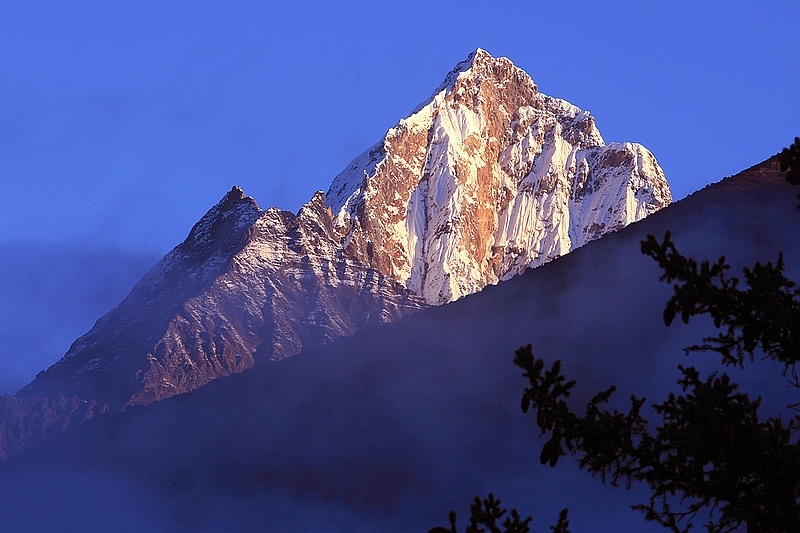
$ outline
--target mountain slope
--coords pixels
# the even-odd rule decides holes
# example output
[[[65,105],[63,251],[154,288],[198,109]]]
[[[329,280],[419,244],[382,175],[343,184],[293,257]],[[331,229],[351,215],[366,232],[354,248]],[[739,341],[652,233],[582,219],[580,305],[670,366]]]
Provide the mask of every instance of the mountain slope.
[[[631,392],[657,401],[674,386],[679,363],[717,368],[717,358],[707,355],[683,356],[681,349],[711,332],[711,324],[663,327],[662,309],[671,292],[654,263],[639,252],[639,242],[648,232],[660,236],[670,229],[679,250],[694,257],[714,259],[724,253],[735,269],[785,253],[788,277],[800,280],[800,210],[774,159],[689,197],[641,221],[536,269],[448,305],[426,309],[397,322],[374,328],[274,364],[211,383],[196,392],[93,421],[4,466],[0,496],[21,503],[7,518],[10,524],[26,524],[28,502],[14,500],[17,478],[37,469],[87,472],[96,483],[123,483],[137,494],[154,494],[170,509],[129,507],[130,512],[158,515],[165,531],[212,531],[215,523],[243,531],[257,531],[267,522],[277,530],[320,531],[421,531],[445,521],[448,509],[456,508],[462,516],[471,497],[493,491],[508,504],[534,515],[539,531],[555,521],[559,508],[569,505],[571,524],[576,531],[661,531],[628,509],[641,495],[607,487],[575,470],[567,459],[555,469],[540,466],[534,421],[520,412],[519,399],[525,382],[511,362],[515,348],[532,342],[536,354],[548,360],[563,359],[567,373],[579,380],[572,400],[583,405],[595,391],[617,384],[623,397]],[[744,387],[764,396],[764,410],[785,407],[780,367],[757,362],[745,371],[728,370]],[[74,488],[77,500],[86,489],[60,477],[48,490],[63,497],[63,485]]]
[[[65,356],[19,392],[19,397],[44,397],[75,396],[106,404],[113,410],[137,404],[147,404],[200,387],[210,380],[252,367],[257,359],[278,360],[300,352],[304,347],[321,344],[364,327],[394,320],[423,306],[422,302],[402,286],[339,251],[331,235],[330,217],[320,193],[296,215],[273,208],[261,212],[254,200],[235,187],[195,225],[186,240],[152,268],[118,307],[100,319],[90,331],[75,342]]]

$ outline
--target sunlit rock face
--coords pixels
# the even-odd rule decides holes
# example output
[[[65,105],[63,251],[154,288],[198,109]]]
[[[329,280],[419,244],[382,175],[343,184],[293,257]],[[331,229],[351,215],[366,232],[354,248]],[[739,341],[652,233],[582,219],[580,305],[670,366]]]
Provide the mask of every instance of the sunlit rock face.
[[[641,145],[629,143],[605,145],[591,115],[565,101],[542,94],[529,75],[504,58],[495,58],[479,48],[448,75],[429,101],[389,131],[382,141],[360,156],[336,177],[326,197],[344,248],[374,268],[397,279],[433,305],[449,302],[556,258],[608,232],[619,229],[670,204],[670,189],[654,156]]]
[[[252,199],[235,187],[195,225],[186,240],[152,268],[118,307],[100,319],[92,329],[73,344],[65,356],[18,393],[23,397],[73,396],[95,399],[114,410],[138,404],[148,404],[197,388],[214,379],[250,368],[259,360],[278,360],[363,328],[389,322],[425,306],[424,302],[396,281],[342,252],[333,232],[323,193],[319,193],[296,214],[272,208],[262,212]]]

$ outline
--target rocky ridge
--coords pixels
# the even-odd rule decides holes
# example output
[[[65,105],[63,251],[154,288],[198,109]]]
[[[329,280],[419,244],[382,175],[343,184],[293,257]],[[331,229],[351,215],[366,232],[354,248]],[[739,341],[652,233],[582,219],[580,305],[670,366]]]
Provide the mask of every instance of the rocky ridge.
[[[90,331],[73,343],[66,355],[18,393],[22,397],[53,397],[74,395],[99,401],[114,410],[140,404],[146,404],[198,388],[213,379],[251,368],[257,360],[278,360],[368,326],[392,321],[423,306],[424,302],[395,281],[342,252],[332,234],[331,217],[320,192],[296,214],[274,208],[263,211],[236,186],[196,224],[185,241],[153,267],[118,307],[100,319]]]

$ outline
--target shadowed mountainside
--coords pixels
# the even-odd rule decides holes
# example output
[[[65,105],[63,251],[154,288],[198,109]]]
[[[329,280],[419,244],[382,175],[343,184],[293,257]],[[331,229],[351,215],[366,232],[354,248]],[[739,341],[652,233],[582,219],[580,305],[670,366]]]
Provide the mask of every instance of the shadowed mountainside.
[[[785,254],[788,278],[800,280],[800,209],[774,158],[699,192],[641,221],[532,271],[445,306],[426,309],[410,317],[312,349],[289,359],[216,381],[196,391],[160,403],[93,420],[44,443],[3,466],[0,499],[14,497],[14,481],[33,471],[79,471],[100,483],[123,482],[136,495],[157,494],[162,507],[126,509],[132,513],[153,513],[166,531],[210,531],[214,524],[232,524],[240,530],[260,530],[265,520],[278,529],[333,531],[422,531],[445,520],[449,508],[462,509],[472,496],[494,490],[505,502],[535,516],[534,525],[554,523],[558,508],[569,505],[574,530],[659,531],[628,510],[637,493],[605,487],[565,463],[554,470],[539,465],[535,425],[518,408],[524,382],[511,362],[515,348],[530,342],[539,357],[563,360],[567,371],[579,381],[573,401],[582,405],[594,391],[614,383],[621,389],[620,400],[632,392],[656,401],[673,388],[684,348],[712,330],[709,323],[664,327],[661,312],[672,290],[658,281],[660,270],[639,252],[639,242],[648,232],[660,236],[669,229],[680,252],[701,259],[726,255],[735,269]],[[787,400],[779,368],[764,362],[749,367],[747,372],[729,371],[745,388],[764,396],[764,410],[781,408]],[[18,508],[4,518],[12,525],[26,525],[25,508],[36,503],[17,500]],[[694,354],[689,359],[699,367],[716,367],[715,356]],[[59,477],[55,486],[71,488],[70,499],[89,489]],[[322,526],[311,509],[324,509],[327,518]]]

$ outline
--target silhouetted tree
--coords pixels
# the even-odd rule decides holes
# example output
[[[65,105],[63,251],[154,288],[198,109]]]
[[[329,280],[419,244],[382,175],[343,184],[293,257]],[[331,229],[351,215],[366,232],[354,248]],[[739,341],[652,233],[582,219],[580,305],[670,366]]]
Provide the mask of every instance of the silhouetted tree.
[[[540,462],[554,466],[562,455],[576,455],[580,467],[610,484],[647,482],[651,492],[648,502],[633,507],[645,513],[646,520],[656,522],[675,532],[685,532],[702,518],[709,533],[734,532],[745,524],[748,532],[800,532],[800,446],[798,442],[799,416],[759,419],[760,399],[751,399],[725,374],[702,377],[696,368],[679,366],[681,394],[671,393],[665,401],[652,406],[661,423],[651,431],[642,413],[646,400],[632,395],[627,413],[604,407],[615,390],[614,386],[593,396],[582,416],[574,412],[565,402],[576,383],[563,376],[559,360],[546,370],[544,361],[533,356],[530,345],[519,349],[513,362],[521,368],[530,385],[523,392],[522,411],[535,410],[540,434],[550,436],[541,449]],[[744,269],[744,283],[726,273],[731,269],[723,256],[713,264],[707,261],[699,263],[678,253],[668,231],[661,243],[652,235],[642,242],[642,252],[656,260],[663,271],[661,280],[674,284],[674,293],[664,309],[664,321],[669,326],[678,315],[687,324],[694,315],[709,315],[720,332],[686,351],[711,351],[720,354],[724,365],[744,366],[758,356],[780,362],[792,385],[799,386],[796,368],[800,355],[800,289],[783,275],[783,259]]]
[[[800,137],[795,137],[794,143],[790,147],[784,148],[780,154],[778,155],[781,171],[787,172],[786,177],[786,181],[794,185],[800,185]],[[798,194],[798,198],[800,199],[800,194]]]
[[[507,510],[501,507],[501,499],[495,499],[491,492],[486,499],[482,500],[476,496],[473,503],[470,507],[470,518],[469,525],[465,528],[465,533],[530,533],[529,524],[532,518],[522,519],[516,509]],[[569,533],[569,522],[567,518],[568,513],[567,509],[562,509],[557,524],[549,528],[555,533]],[[432,529],[427,533],[457,533],[456,518],[456,513],[452,510],[449,515],[449,528],[438,527]],[[505,516],[504,521],[500,521]]]
[[[794,143],[790,147],[784,148],[778,156],[780,164],[781,171],[787,172],[786,180],[791,184],[796,185],[800,185],[800,137],[795,137]]]

